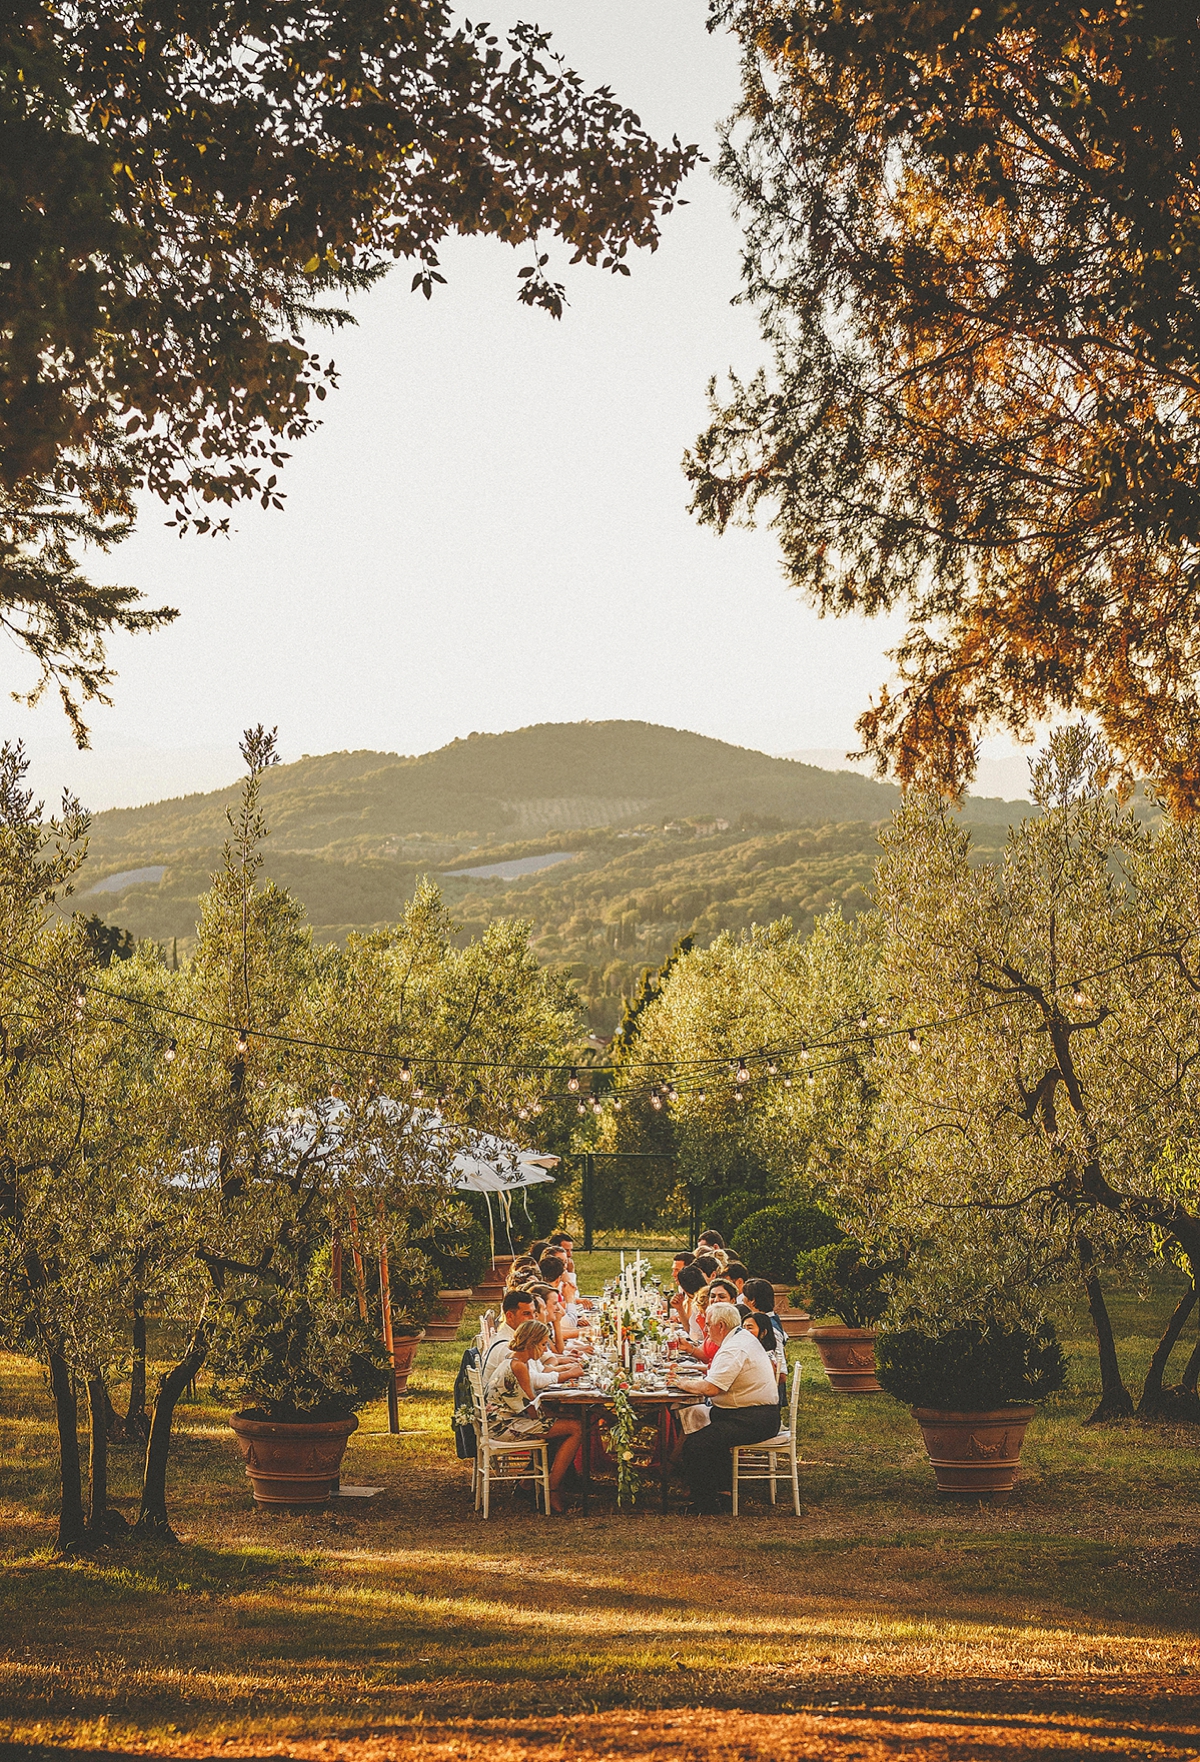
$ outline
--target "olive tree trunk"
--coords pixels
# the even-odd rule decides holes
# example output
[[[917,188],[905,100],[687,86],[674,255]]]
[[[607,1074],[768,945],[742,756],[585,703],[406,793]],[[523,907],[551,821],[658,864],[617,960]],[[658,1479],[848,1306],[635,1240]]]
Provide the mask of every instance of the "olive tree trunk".
[[[72,1554],[79,1551],[85,1540],[85,1521],[82,1495],[81,1464],[78,1433],[78,1406],[69,1366],[62,1353],[52,1348],[46,1353],[59,1442],[61,1496],[57,1542],[60,1554]]]
[[[176,1540],[167,1515],[166,1481],[173,1417],[177,1403],[186,1388],[202,1367],[208,1351],[207,1329],[202,1324],[196,1328],[185,1356],[163,1376],[155,1402],[148,1439],[140,1509],[134,1528],[139,1534],[151,1534],[161,1539]]]
[[[1157,1345],[1149,1366],[1136,1410],[1139,1418],[1176,1418],[1178,1403],[1178,1391],[1164,1389],[1164,1377],[1170,1356],[1197,1301],[1197,1289],[1193,1282],[1180,1298]]]
[[[1101,1399],[1084,1424],[1092,1425],[1132,1416],[1134,1411],[1134,1400],[1122,1381],[1111,1323],[1095,1264],[1093,1247],[1086,1237],[1080,1234],[1077,1238],[1077,1252],[1090,1314],[1096,1336],[1101,1377]]]

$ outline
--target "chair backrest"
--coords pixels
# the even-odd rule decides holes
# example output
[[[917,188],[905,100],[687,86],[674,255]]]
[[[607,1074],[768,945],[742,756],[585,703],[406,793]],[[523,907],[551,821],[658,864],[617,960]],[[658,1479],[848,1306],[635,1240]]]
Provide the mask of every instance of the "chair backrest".
[[[793,1366],[792,1375],[792,1385],[788,1411],[789,1415],[788,1422],[789,1429],[794,1437],[797,1421],[797,1414],[802,1372],[802,1366],[798,1358]]]
[[[467,1370],[481,1443],[487,1443],[489,1438],[486,1405],[484,1397],[481,1371],[478,1367],[472,1366]]]

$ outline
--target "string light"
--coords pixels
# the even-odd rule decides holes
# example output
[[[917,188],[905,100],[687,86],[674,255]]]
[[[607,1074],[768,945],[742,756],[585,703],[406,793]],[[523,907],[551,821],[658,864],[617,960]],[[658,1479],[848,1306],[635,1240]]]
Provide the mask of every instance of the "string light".
[[[815,1086],[815,1077],[814,1073],[810,1071],[806,1075],[805,1081],[808,1088],[810,1089]]]
[[[793,1081],[792,1075],[789,1073],[783,1077],[783,1085],[786,1089],[790,1089],[792,1087]]]
[[[736,1073],[736,1082],[743,1085],[749,1083],[751,1074],[744,1059],[738,1062]]]
[[[1079,981],[1075,981],[1072,985],[1071,992],[1072,1003],[1077,1007],[1084,1007],[1088,1001],[1085,993]]]
[[[702,1104],[707,1101],[707,1091],[702,1088],[697,1095],[698,1102]]]
[[[678,1093],[673,1084],[667,1089],[667,1101],[673,1105],[677,1103],[679,1099]]]
[[[177,1051],[177,1041],[173,1038],[169,1043],[163,1055],[166,1063],[172,1063],[175,1059]]]
[[[573,1093],[578,1093],[580,1089],[580,1081],[577,1068],[572,1065],[567,1082],[567,1090]]]
[[[778,1073],[778,1066],[773,1059],[768,1062],[766,1069],[769,1076],[774,1078]]]
[[[869,1027],[869,1017],[865,1009],[859,1013],[858,1026],[861,1032],[866,1032]]]
[[[236,1046],[236,1050],[239,1055],[243,1055],[248,1051],[249,1041],[247,1028],[239,1028]]]
[[[75,1014],[77,1019],[82,1019],[84,1015],[86,1005],[87,997],[86,991],[82,988],[77,988],[75,995]]]
[[[909,1053],[915,1056],[919,1055],[922,1049],[921,1042],[918,1036],[914,1030],[910,1028],[907,1037],[907,1046]]]
[[[587,1109],[585,1104],[581,1099],[577,1104],[577,1114],[582,1117],[585,1116]]]
[[[649,1099],[651,1106],[657,1111],[661,1111],[663,1104],[663,1098],[656,1089],[651,1091]]]
[[[412,1071],[409,1059],[406,1056],[402,1061],[400,1071],[400,1075],[401,1081],[408,1085],[412,1080]]]

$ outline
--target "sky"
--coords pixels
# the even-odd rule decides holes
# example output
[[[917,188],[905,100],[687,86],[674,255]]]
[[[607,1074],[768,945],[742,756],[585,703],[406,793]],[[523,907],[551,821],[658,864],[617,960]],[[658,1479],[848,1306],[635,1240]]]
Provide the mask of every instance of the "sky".
[[[566,251],[549,246],[571,302],[561,323],[516,304],[517,270],[529,257],[489,240],[452,240],[442,253],[447,284],[428,302],[409,291],[412,270],[402,265],[354,306],[357,328],[315,343],[337,362],[341,378],[319,433],[298,445],[284,473],[285,511],[238,510],[230,539],[174,536],[158,504],[147,504],[133,539],[91,565],[96,578],[131,583],[182,614],[165,632],[114,640],[114,707],[91,712],[92,752],[78,755],[52,698],[33,712],[5,700],[33,680],[20,651],[0,643],[4,734],[25,740],[35,787],[53,801],[65,783],[95,810],[220,786],[237,775],[240,730],[258,722],[278,727],[282,758],[363,748],[418,754],[476,730],[497,732],[539,722],[635,718],[687,729],[771,752],[850,750],[855,718],[889,673],[884,653],[896,630],[859,620],[822,621],[785,587],[769,530],[715,536],[692,519],[680,459],[705,423],[710,376],[752,370],[765,358],[752,312],[736,304],[741,239],[727,194],[702,167],[685,186],[686,204],[666,219],[658,253],[636,255],[629,279],[566,264]],[[675,134],[714,155],[717,122],[737,100],[737,57],[731,39],[704,31],[705,0],[529,0],[527,9],[590,85],[610,84],[661,140]]]

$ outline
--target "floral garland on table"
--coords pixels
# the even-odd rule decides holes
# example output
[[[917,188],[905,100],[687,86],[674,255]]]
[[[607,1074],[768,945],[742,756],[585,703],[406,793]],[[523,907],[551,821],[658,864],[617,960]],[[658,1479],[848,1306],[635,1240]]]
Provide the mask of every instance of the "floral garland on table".
[[[627,1382],[619,1379],[614,1382],[611,1393],[613,1416],[607,1427],[606,1445],[616,1462],[618,1506],[623,1506],[627,1500],[633,1506],[641,1489],[641,1478],[636,1464],[634,1446],[642,1422],[629,1399]]]

